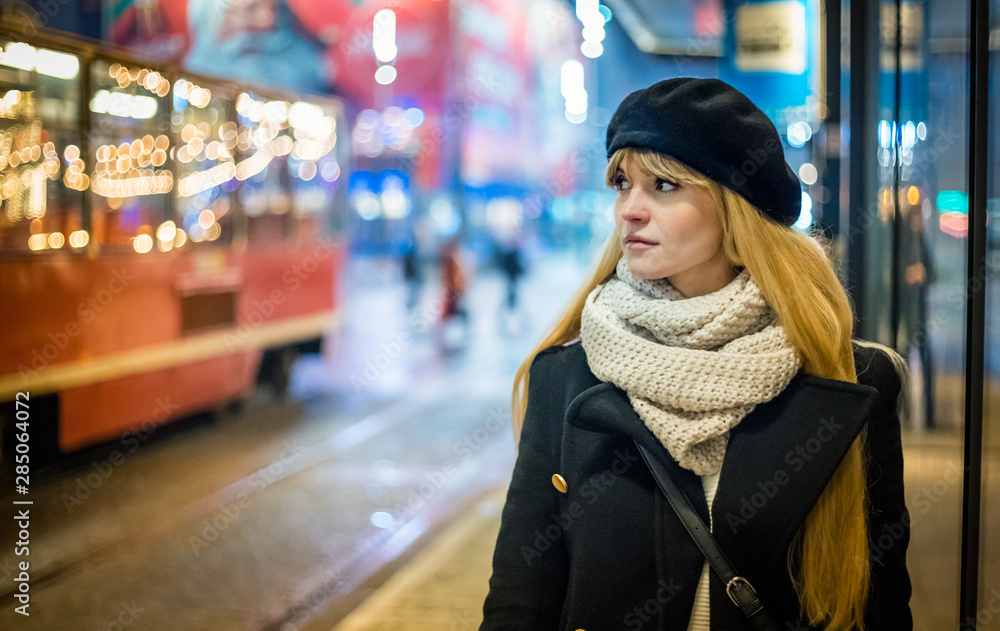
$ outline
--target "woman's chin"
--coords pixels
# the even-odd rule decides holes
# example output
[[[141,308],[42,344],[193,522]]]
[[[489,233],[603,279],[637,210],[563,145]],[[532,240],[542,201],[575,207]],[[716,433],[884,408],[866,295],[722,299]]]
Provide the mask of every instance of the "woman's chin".
[[[664,278],[666,275],[660,267],[655,268],[635,262],[631,258],[628,260],[629,270],[633,277],[642,280],[652,280]]]

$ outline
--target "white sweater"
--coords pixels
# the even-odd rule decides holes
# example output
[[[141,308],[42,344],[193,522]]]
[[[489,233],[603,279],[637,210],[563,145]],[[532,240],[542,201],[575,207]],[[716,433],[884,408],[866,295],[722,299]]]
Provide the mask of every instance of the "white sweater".
[[[711,572],[707,560],[703,565],[701,576],[695,595],[694,604],[687,631],[710,631],[709,584],[709,576]],[[710,531],[712,527],[711,507],[718,487],[720,472],[710,475],[700,476],[708,505],[710,521]]]

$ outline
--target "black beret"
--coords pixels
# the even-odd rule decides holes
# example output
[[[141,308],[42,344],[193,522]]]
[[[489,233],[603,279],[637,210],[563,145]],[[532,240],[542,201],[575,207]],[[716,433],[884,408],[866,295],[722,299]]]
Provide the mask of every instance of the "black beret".
[[[802,205],[802,191],[798,177],[785,160],[781,140],[772,121],[741,92],[721,80],[683,77],[665,80],[631,94],[624,99],[613,116],[607,129],[606,146],[608,160],[617,150],[627,147],[651,150],[674,158],[738,193],[773,219],[788,226],[798,220]]]

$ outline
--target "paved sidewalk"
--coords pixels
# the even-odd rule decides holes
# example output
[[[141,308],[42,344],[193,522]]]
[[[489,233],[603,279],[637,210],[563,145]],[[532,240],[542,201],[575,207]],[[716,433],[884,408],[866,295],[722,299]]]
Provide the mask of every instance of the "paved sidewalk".
[[[335,631],[461,631],[477,629],[482,621],[482,605],[487,594],[493,551],[500,524],[500,513],[506,493],[506,485],[499,485],[480,503],[460,517],[428,548],[402,570],[396,574],[341,623],[334,627]]]

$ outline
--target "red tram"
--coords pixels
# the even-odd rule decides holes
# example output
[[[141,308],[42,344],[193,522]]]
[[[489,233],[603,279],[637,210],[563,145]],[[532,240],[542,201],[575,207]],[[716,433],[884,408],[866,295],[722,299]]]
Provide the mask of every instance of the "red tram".
[[[106,45],[46,33],[25,38],[15,26],[0,26],[0,322],[0,406],[25,391],[38,404],[32,414],[48,413],[63,452],[120,437],[138,427],[217,407],[246,396],[264,371],[281,385],[295,351],[318,348],[319,339],[338,323],[337,282],[345,251],[342,235],[348,143],[337,139],[344,128],[343,103],[331,98],[278,94],[142,62]],[[35,439],[44,424],[32,423]]]

